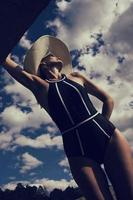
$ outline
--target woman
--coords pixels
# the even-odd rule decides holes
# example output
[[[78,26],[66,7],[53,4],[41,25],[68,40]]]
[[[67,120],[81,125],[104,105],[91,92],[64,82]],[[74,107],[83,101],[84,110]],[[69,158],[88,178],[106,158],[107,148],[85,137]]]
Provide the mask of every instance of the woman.
[[[22,69],[12,60],[8,56],[4,64],[6,70],[18,81],[23,85],[32,91],[38,102],[49,114],[60,130],[63,140],[64,149],[69,162],[70,168],[74,179],[82,191],[87,200],[112,200],[113,198],[109,190],[106,176],[101,167],[103,163],[106,172],[115,190],[116,196],[119,200],[133,200],[133,162],[130,148],[127,142],[118,129],[109,121],[113,108],[113,101],[109,94],[104,91],[98,86],[97,86],[84,76],[77,72],[72,72],[71,67],[71,58],[68,50],[65,44],[57,38],[50,36],[43,36],[36,41],[28,52],[25,59],[24,65],[24,69]],[[89,99],[88,93],[96,97],[103,102],[102,115],[97,111]]]

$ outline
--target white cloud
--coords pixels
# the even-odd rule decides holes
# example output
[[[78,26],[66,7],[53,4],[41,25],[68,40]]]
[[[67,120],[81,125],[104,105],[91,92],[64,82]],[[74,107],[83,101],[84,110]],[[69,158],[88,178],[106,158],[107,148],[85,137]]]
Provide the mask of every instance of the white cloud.
[[[23,135],[18,135],[14,141],[13,144],[19,146],[26,146],[36,148],[50,148],[57,147],[59,149],[63,149],[62,138],[61,136],[57,136],[51,137],[51,135],[49,134],[43,134],[39,136],[34,139],[32,139]]]
[[[116,51],[120,51],[122,53],[130,54],[130,52],[133,48],[132,46],[133,46],[132,38],[133,30],[132,26],[133,22],[133,18],[132,14],[133,10],[133,3],[132,3],[129,8],[122,13],[112,25],[109,30],[106,34],[106,39],[113,47]]]
[[[21,182],[23,185],[26,185],[30,183],[27,181],[12,181],[4,185],[1,185],[1,187],[4,191],[5,189],[14,190],[16,188],[17,184]]]
[[[62,18],[61,17],[57,18],[52,22],[51,21],[51,25],[57,26],[57,36],[63,39],[69,45],[71,49],[76,48],[81,48],[85,45],[91,43],[91,40],[90,35],[97,32],[101,31],[105,33],[106,32],[107,32],[114,21],[130,6],[131,2],[130,0],[125,0],[121,2],[116,6],[117,1],[93,0],[88,1],[88,0],[81,1],[79,0],[74,0],[70,2],[67,2],[63,0],[61,1],[57,1],[58,10],[60,15],[67,19],[66,21],[62,20]]]
[[[27,173],[27,172],[40,166],[43,165],[43,162],[34,157],[27,152],[25,153],[20,156],[18,156],[18,159],[21,160],[22,164],[20,171],[22,173]]]
[[[42,124],[45,125],[49,124],[49,130],[52,125],[53,132],[57,132],[57,128],[54,129],[55,125],[52,121],[50,117],[45,110],[40,108],[40,107],[36,102],[35,98],[31,92],[16,81],[8,81],[8,85],[5,86],[4,90],[6,93],[6,94],[10,95],[13,101],[13,105],[6,107],[0,115],[1,121],[3,125],[4,126],[9,128],[10,130],[10,134],[11,136],[14,131],[14,130],[19,132],[25,128],[31,127],[34,129],[39,129]],[[31,110],[30,112],[24,111],[23,111],[20,109],[24,107],[26,107],[30,109]],[[10,77],[6,78],[9,79],[10,79]],[[3,132],[6,133],[6,131]],[[6,77],[6,72],[5,75]]]
[[[71,179],[72,177],[73,179],[72,175],[69,164],[67,157],[65,155],[65,158],[58,163],[59,165],[59,166],[63,167],[64,174],[65,173],[67,173]]]
[[[63,169],[64,173],[69,173],[70,176],[70,171],[67,169],[65,168]]]
[[[18,127],[19,130],[30,127],[35,128],[40,128],[41,124],[46,124],[46,125],[50,123],[53,125],[51,119],[48,114],[45,113],[43,109],[39,109],[39,106],[37,105],[33,107],[32,106],[32,111],[28,113],[23,111],[18,107],[15,105],[11,105],[13,106],[6,107],[3,112],[2,112],[0,116],[1,118],[2,124],[9,128],[13,128]]]
[[[69,186],[73,187],[77,187],[77,185],[74,180],[72,180],[68,181],[64,179],[58,180],[50,180],[45,178],[41,180],[36,180],[36,184],[40,185],[41,184],[45,186],[46,186],[47,189],[50,193],[53,189],[58,188],[64,190]]]
[[[9,106],[11,107],[6,107],[4,111],[1,114],[3,124],[5,123],[8,127],[12,127],[13,126],[18,127],[16,126],[21,127],[19,126],[25,127],[25,126],[27,123],[27,118],[28,120],[27,116],[28,114],[23,112],[18,108],[15,106]]]
[[[8,148],[10,143],[11,143],[13,139],[11,135],[10,134],[6,134],[3,132],[1,132],[0,135],[0,149],[7,149]]]
[[[69,165],[67,157],[64,158],[64,159],[59,162],[59,165],[63,167],[68,167],[69,169]]]
[[[7,151],[7,150],[14,151],[15,149],[14,143],[14,139],[18,133],[19,133],[20,129],[19,127],[12,127],[12,128],[8,130],[5,128],[4,127],[5,131],[4,129],[0,134],[0,149]]]
[[[42,135],[34,140],[30,138],[26,138],[25,136],[20,135],[20,133],[24,128],[28,128],[37,129],[41,128],[41,125],[46,125],[47,129],[47,132],[51,133],[53,136],[58,131],[59,131],[55,124],[47,113],[44,109],[40,109],[40,107],[36,102],[35,98],[31,92],[16,81],[11,82],[13,81],[7,83],[9,84],[5,86],[4,91],[9,95],[12,97],[14,104],[8,107],[6,107],[0,115],[1,120],[2,124],[7,128],[1,136],[0,148],[2,149],[9,150],[14,150],[18,145],[23,146],[30,146],[36,148],[45,148],[45,147],[49,148],[53,146],[57,146],[58,149],[62,149],[62,141],[60,136],[58,136],[51,138],[50,134]],[[32,110],[29,112],[20,110],[24,107],[28,107]],[[6,131],[8,127],[9,131]]]
[[[118,1],[117,12],[119,15],[126,11],[130,6],[133,2],[133,0],[124,0],[120,1],[118,0],[117,3]]]
[[[19,118],[19,120],[24,120],[24,123],[22,124],[19,123],[19,126],[28,126],[39,128],[40,124],[44,123],[47,124],[49,123],[54,124],[51,119],[47,112],[38,105],[36,100],[34,96],[31,91],[30,91],[26,88],[16,81],[14,81],[12,82],[14,83],[10,82],[4,87],[4,92],[5,90],[6,94],[11,95],[12,100],[14,105],[11,106],[6,108],[5,109],[1,115],[2,119],[4,115],[4,120],[6,124],[8,124],[6,120],[8,120],[9,124],[13,125],[11,126],[16,126],[17,124],[16,117],[12,118],[10,116],[10,120],[8,114],[11,115],[16,114]],[[23,113],[16,105],[20,106],[21,107],[27,107],[31,108],[32,112],[28,113]]]
[[[26,32],[21,39],[19,43],[20,46],[26,49],[30,49],[30,48],[32,44],[32,43],[27,37],[27,32]]]
[[[123,56],[125,59],[124,63],[120,65],[117,66],[117,71],[116,76],[122,80],[130,82],[133,81],[132,74],[133,74],[133,70],[132,66],[133,60],[132,56],[133,52],[133,43],[132,39],[133,31],[133,18],[132,14],[133,10],[133,2],[130,7],[120,16],[119,17],[117,21],[111,26],[109,31],[106,33],[105,38],[106,41],[109,45],[108,52],[115,52],[115,54]]]
[[[102,79],[104,79],[108,76],[113,76],[115,72],[117,65],[116,59],[112,57],[110,57],[103,52],[103,54],[101,51],[101,53],[94,57],[90,55],[86,54],[84,54],[80,56],[78,62],[79,60],[79,65],[84,66],[86,70],[86,72],[89,76],[92,72],[94,72],[100,75],[101,77],[102,75]]]
[[[45,188],[49,191],[47,192],[51,192],[53,189],[57,188],[63,190],[65,190],[68,186],[73,187],[77,187],[77,186],[76,182],[72,179],[73,180],[68,181],[64,179],[58,180],[53,180],[45,178],[41,179],[38,179],[33,182],[34,181],[20,181],[22,180],[17,181],[13,181],[1,186],[1,187],[3,190],[7,189],[7,188],[11,190],[15,189],[16,185],[21,182],[24,185],[28,185],[26,184],[33,186],[33,185],[37,186],[37,187],[41,185],[45,187],[47,187]]]
[[[60,1],[57,1],[57,5],[60,11],[63,12],[67,10],[71,4],[68,2],[64,0]]]
[[[52,134],[56,134],[54,133],[58,131],[58,129],[54,123],[53,127],[52,124],[50,127],[48,124],[46,128],[47,132],[48,132]]]
[[[20,104],[25,105],[34,105],[38,102],[35,99],[35,98],[31,91],[30,91],[18,82],[16,81],[12,78],[10,77],[12,76],[8,75],[8,79],[12,80],[13,81],[7,84],[6,85],[4,88],[5,93],[11,95],[12,95],[12,99],[14,100],[14,104],[19,102]],[[7,76],[6,72],[4,75]],[[5,79],[7,79],[6,76]]]
[[[27,136],[27,137],[23,135],[20,134],[20,131],[24,130],[22,129],[24,128],[28,128],[28,124],[26,127],[25,124],[22,128],[22,125],[21,124],[19,128],[19,122],[17,127],[13,124],[16,123],[17,119],[14,123],[14,119],[13,122],[12,120],[13,126],[10,127],[9,130],[6,129],[1,132],[0,135],[0,149],[2,149],[6,151],[12,151],[16,150],[16,148],[20,147],[24,147],[41,148],[51,148],[55,147],[58,149],[62,150],[63,148],[62,136],[60,135],[55,136],[55,132],[52,133],[54,134],[48,133],[46,130],[46,133],[39,136],[33,139]],[[8,122],[7,120],[6,122]],[[11,125],[10,123],[9,125]],[[34,130],[35,132],[35,129]],[[37,129],[36,130],[37,132]]]

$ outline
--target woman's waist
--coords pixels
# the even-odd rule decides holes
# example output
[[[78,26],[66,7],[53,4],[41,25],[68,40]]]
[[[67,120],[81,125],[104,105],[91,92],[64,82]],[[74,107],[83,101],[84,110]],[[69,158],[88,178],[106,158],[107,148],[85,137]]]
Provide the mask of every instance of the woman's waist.
[[[85,123],[91,120],[97,116],[99,114],[101,114],[97,111],[96,113],[83,120],[82,120],[79,122],[75,123],[68,128],[62,128],[64,127],[60,128],[59,128],[61,132],[62,136],[65,132],[66,133],[75,129],[79,127]]]

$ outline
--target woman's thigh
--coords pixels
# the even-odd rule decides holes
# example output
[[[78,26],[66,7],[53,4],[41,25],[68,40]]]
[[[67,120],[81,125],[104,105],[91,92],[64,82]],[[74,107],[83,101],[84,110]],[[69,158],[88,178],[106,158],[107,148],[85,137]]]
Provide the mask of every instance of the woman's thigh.
[[[111,139],[106,152],[105,154],[104,163],[105,170],[111,181],[113,186],[116,193],[117,198],[121,200],[127,199],[129,200],[133,199],[133,161],[130,147],[128,143],[124,137],[118,129],[115,129],[114,134]]]
[[[86,200],[113,200],[112,196],[109,190],[108,182],[105,174],[101,166],[94,161],[84,157],[71,157],[73,158],[68,158],[69,163],[72,174],[73,177],[75,181],[80,188],[86,198]]]

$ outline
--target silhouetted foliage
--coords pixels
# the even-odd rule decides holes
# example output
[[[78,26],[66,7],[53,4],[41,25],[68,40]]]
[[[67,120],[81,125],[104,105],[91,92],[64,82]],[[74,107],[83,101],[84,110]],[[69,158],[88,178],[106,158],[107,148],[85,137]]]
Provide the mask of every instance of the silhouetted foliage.
[[[82,196],[82,194],[79,188],[68,187],[63,191],[60,189],[55,188],[50,194],[45,187],[39,186],[39,187],[27,185],[25,187],[22,183],[18,183],[15,189],[13,190],[5,189],[5,191],[4,192],[1,188],[0,191],[0,200],[74,200]]]
[[[60,189],[54,189],[50,194],[50,199],[53,200],[63,200],[63,191]]]
[[[76,199],[84,195],[82,194],[80,189],[79,188],[67,187],[64,192],[64,197],[68,197],[64,200],[71,200]]]

